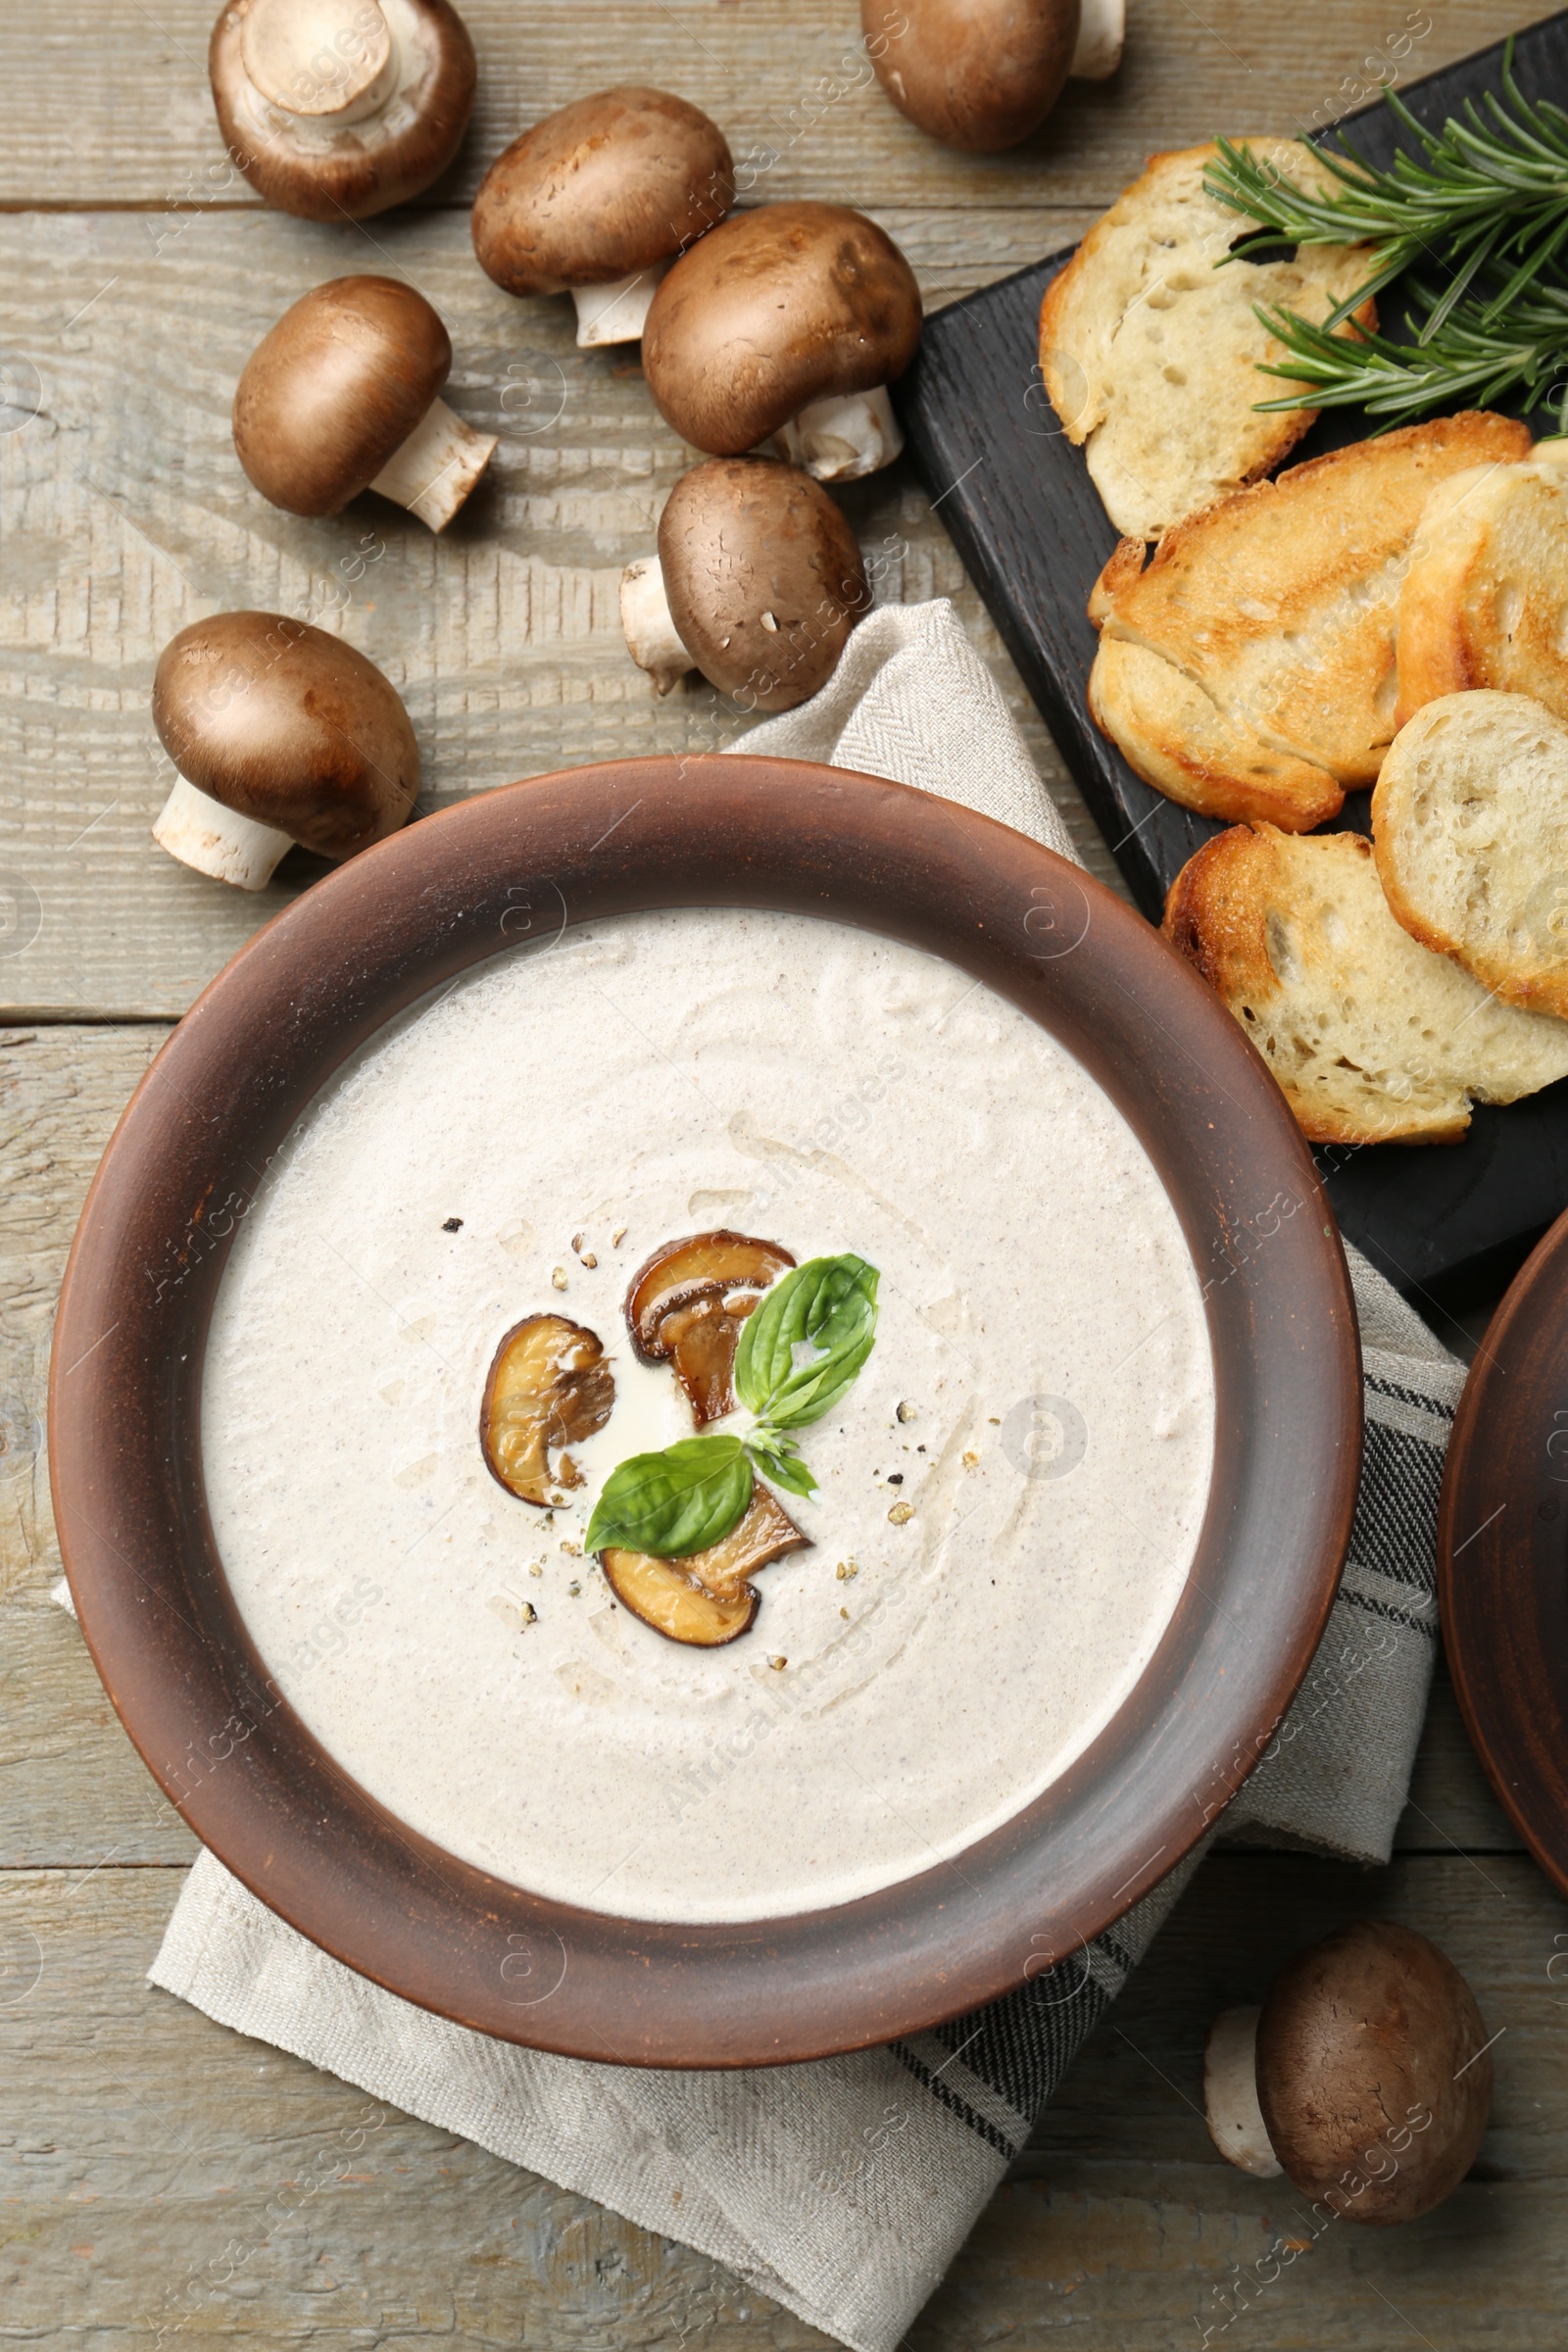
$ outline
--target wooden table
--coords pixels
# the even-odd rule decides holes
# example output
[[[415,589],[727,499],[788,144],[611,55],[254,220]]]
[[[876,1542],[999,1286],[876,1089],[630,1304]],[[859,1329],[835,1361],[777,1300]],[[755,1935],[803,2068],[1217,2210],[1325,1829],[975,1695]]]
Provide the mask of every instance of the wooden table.
[[[270,2237],[260,2215],[362,2102],[345,2085],[213,2025],[141,1981],[193,1851],[122,1735],[72,1623],[47,1598],[58,1573],[40,1427],[53,1299],[88,1178],[120,1108],[174,1018],[253,928],[319,870],[297,855],[258,900],[207,883],[157,853],[147,831],[170,780],[147,714],[155,654],[190,618],[236,605],[318,613],[382,663],[406,697],[418,733],[429,808],[527,772],[738,734],[740,715],[697,693],[658,704],[619,644],[616,585],[689,456],[655,417],[632,354],[577,356],[562,303],[510,301],[473,265],[465,209],[484,163],[538,115],[613,80],[662,83],[708,107],[757,171],[756,196],[831,195],[871,211],[906,246],[934,307],[1068,240],[1158,146],[1331,119],[1396,54],[1408,76],[1507,30],[1507,0],[1134,1],[1131,57],[1114,86],[1075,90],[1031,150],[966,160],[923,141],[866,81],[851,0],[470,0],[481,98],[465,156],[431,204],[350,231],[264,214],[222,157],[205,81],[211,0],[4,0],[0,7],[0,340],[9,405],[0,417],[0,1082],[4,1087],[4,1372],[0,1379],[0,2341],[149,2352],[172,2333],[267,2344],[618,2347],[697,2341],[734,2352],[822,2340],[704,2260],[414,2121],[389,2122],[362,2163]],[[1568,2296],[1568,1918],[1492,1801],[1440,1682],[1393,1868],[1367,1875],[1298,1855],[1223,1851],[1204,1867],[1147,1965],[1098,2034],[910,2339],[921,2351],[1071,2340],[1085,2352],[1237,2346],[1558,2347]],[[1398,2232],[1332,2229],[1272,2284],[1226,2292],[1289,2226],[1293,2199],[1221,2164],[1199,2116],[1201,2034],[1216,2006],[1259,1995],[1279,1958],[1344,1917],[1369,1911],[1419,1925],[1468,1972],[1498,2043],[1494,2119],[1475,2173],[1439,2216]],[[437,302],[458,346],[452,405],[504,437],[487,483],[442,541],[372,497],[335,523],[290,520],[249,491],[228,446],[227,403],[247,350],[288,300],[329,273],[401,268]],[[903,466],[846,496],[861,539],[886,550],[885,597],[952,595],[1098,872],[1109,863],[923,495]],[[996,397],[1022,398],[1031,355]]]

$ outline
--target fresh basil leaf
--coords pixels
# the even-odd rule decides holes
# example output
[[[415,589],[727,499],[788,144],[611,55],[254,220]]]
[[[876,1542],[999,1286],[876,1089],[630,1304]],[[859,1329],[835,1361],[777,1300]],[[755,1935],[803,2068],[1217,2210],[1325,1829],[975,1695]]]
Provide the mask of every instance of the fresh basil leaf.
[[[742,1441],[757,1468],[764,1478],[796,1494],[808,1497],[817,1493],[817,1484],[793,1443],[763,1429],[755,1429]]]
[[[705,1549],[726,1536],[745,1514],[753,1493],[753,1467],[737,1436],[717,1435],[684,1440],[661,1451],[634,1455],[618,1465],[605,1483],[585,1536],[585,1549],[595,1553],[612,1547],[636,1550],[662,1557],[682,1556]]]
[[[809,1260],[775,1283],[743,1326],[735,1361],[735,1388],[742,1401],[776,1430],[798,1428],[819,1419],[839,1400],[863,1366],[875,1342],[878,1270],[857,1255],[846,1254]],[[797,1364],[797,1350],[804,1346],[811,1351],[808,1359]]]
[[[804,1368],[775,1397],[768,1413],[771,1424],[787,1430],[802,1427],[824,1417],[854,1384],[874,1347],[874,1333],[868,1333],[859,1346],[842,1354],[831,1355]]]

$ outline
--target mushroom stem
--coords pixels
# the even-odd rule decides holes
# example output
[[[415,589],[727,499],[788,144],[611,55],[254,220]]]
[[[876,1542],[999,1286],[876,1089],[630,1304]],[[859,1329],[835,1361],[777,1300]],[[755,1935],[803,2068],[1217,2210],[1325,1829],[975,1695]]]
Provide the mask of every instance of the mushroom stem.
[[[497,447],[497,437],[476,432],[437,398],[415,429],[368,486],[413,513],[437,533],[446,525],[470,493]]]
[[[1097,81],[1110,77],[1119,68],[1125,40],[1126,0],[1081,0],[1079,33],[1069,69],[1069,78]]]
[[[1284,2171],[1273,2149],[1262,2115],[1256,2088],[1256,2039],[1261,2008],[1238,2007],[1219,2014],[1209,2032],[1204,2051],[1204,2090],[1205,2118],[1212,2141],[1228,2161],[1255,2178],[1279,2178]]]
[[[667,695],[682,676],[697,666],[676,629],[667,601],[660,559],[657,554],[634,561],[623,572],[620,591],[620,612],[623,630],[633,661],[650,674],[660,696]]]
[[[293,842],[288,833],[242,815],[179,776],[154,827],[153,838],[172,857],[214,879],[253,892],[264,888]]]
[[[612,281],[571,288],[577,316],[576,344],[580,349],[638,342],[656,290],[671,265],[668,259]]]
[[[241,54],[250,79],[268,103],[298,121],[348,126],[381,111],[399,82],[402,68],[395,32],[374,0],[317,0],[314,6],[299,6],[299,0],[253,0],[241,26]]]
[[[903,451],[903,439],[885,387],[879,386],[867,392],[830,396],[808,405],[780,430],[778,438],[786,458],[821,481],[847,481],[860,478],[891,463]]]

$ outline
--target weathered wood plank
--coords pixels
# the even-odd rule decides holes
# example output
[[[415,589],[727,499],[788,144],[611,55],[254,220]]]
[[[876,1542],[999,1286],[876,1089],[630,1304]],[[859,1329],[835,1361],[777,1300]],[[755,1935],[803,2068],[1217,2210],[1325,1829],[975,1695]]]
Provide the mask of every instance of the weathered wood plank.
[[[1407,1804],[1395,1836],[1396,1850],[1441,1854],[1461,1849],[1477,1854],[1519,1851],[1523,1843],[1493,1791],[1466,1734],[1446,1662],[1440,1658],[1414,1766]]]
[[[1554,2343],[1568,2281],[1560,2222],[1565,2148],[1556,2142],[1568,2099],[1562,2026],[1568,1909],[1528,1862],[1489,1860],[1484,1881],[1465,1859],[1409,1861],[1374,1874],[1323,1863],[1252,1862],[1221,1854],[1202,1869],[1153,1951],[1045,2116],[1008,2190],[995,2201],[911,2342],[925,2352],[947,2343],[990,2340],[994,2319],[1019,2315],[1023,2330],[1071,2326],[1075,2343],[1126,2352],[1172,2352],[1204,2341],[1274,2352],[1426,2343],[1449,2352]],[[1432,1936],[1469,1977],[1495,2043],[1496,2091],[1490,2130],[1471,2177],[1443,2208],[1422,2222],[1387,2231],[1317,2222],[1286,2182],[1256,2182],[1214,2161],[1200,2115],[1202,2036],[1220,2007],[1262,1997],[1278,1964],[1342,1921],[1361,1915],[1395,1918]]]
[[[1210,1862],[1078,2065],[909,2341],[920,2352],[961,2352],[1004,2338],[1032,2347],[1067,2326],[1084,2352],[1183,2352],[1234,2309],[1239,2280],[1251,2306],[1227,2340],[1271,2348],[1395,2345],[1407,2338],[1384,2298],[1434,2347],[1556,2352],[1567,2278],[1568,2052],[1552,1956],[1568,1947],[1568,1913],[1525,1861],[1498,1862],[1495,1894],[1477,1902],[1466,1863],[1420,1858],[1377,1875],[1256,1856]],[[412,2348],[437,2334],[457,2352],[529,2344],[585,2352],[702,2341],[715,2352],[799,2352],[822,2339],[703,2260],[424,2126],[375,2108],[346,2085],[214,2025],[141,1981],[180,1882],[177,1872],[105,1870],[92,1877],[11,1873],[0,1886],[14,1998],[0,2015],[0,2340],[155,2348],[159,2327],[204,2340]],[[1216,2006],[1261,1993],[1280,1958],[1347,1917],[1369,1911],[1409,1921],[1436,1936],[1469,1975],[1496,2042],[1497,2101],[1477,2171],[1438,2216],[1396,2231],[1332,2225],[1267,2288],[1250,2270],[1284,2235],[1310,2241],[1292,2192],[1245,2179],[1216,2157],[1200,2119],[1201,2036]],[[269,2231],[268,2201],[313,2169],[326,2181],[284,2231]]]
[[[59,1572],[48,1497],[43,1433],[48,1362],[56,1299],[69,1246],[92,1173],[128,1096],[168,1032],[161,1024],[106,1029],[0,1032],[0,1600],[39,1601]]]
[[[660,505],[692,457],[653,412],[634,357],[576,352],[563,300],[516,303],[475,269],[463,215],[427,215],[379,228],[374,265],[408,271],[448,319],[458,350],[452,405],[504,437],[485,483],[443,539],[370,494],[340,517],[306,522],[272,510],[248,485],[232,454],[227,414],[240,367],[272,317],[344,259],[333,233],[270,214],[202,217],[156,251],[168,223],[127,215],[28,216],[4,222],[0,336],[23,343],[39,374],[39,414],[0,439],[0,530],[8,550],[0,628],[0,998],[18,1011],[177,1013],[259,924],[320,867],[299,853],[267,893],[240,894],[176,866],[148,834],[172,776],[147,714],[152,668],[164,642],[188,620],[226,607],[302,612],[342,632],[384,667],[406,697],[420,743],[426,808],[518,776],[576,763],[734,741],[748,721],[702,685],[660,701],[626,655],[617,620],[620,568],[651,544]],[[928,504],[904,463],[845,495],[887,602],[951,594],[998,676],[1092,863],[1108,876],[1111,863]],[[927,273],[973,266],[959,220],[921,215],[912,244]],[[1032,361],[1021,354],[1018,381],[998,396],[1023,398]]]
[[[481,72],[476,116],[463,154],[435,200],[466,202],[493,155],[539,116],[606,84],[641,80],[675,89],[714,115],[739,157],[754,157],[756,199],[828,195],[861,206],[966,203],[1104,205],[1152,150],[1190,144],[1221,130],[1286,130],[1334,119],[1389,74],[1411,79],[1502,35],[1521,20],[1511,0],[1447,0],[1429,10],[1398,0],[1324,0],[1309,11],[1254,0],[1146,0],[1133,8],[1128,59],[1112,84],[1072,86],[1037,140],[1005,157],[973,158],[942,148],[907,125],[870,78],[852,0],[796,0],[785,15],[748,0],[466,0]],[[8,70],[0,84],[0,202],[178,205],[248,199],[219,142],[204,67],[215,0],[60,0],[42,27],[24,0],[5,0]]]

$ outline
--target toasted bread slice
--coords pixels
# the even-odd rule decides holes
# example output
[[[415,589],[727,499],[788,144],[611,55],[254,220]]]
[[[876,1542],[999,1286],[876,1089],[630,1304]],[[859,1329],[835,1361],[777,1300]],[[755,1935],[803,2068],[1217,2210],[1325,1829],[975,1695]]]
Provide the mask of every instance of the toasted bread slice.
[[[1396,726],[1395,632],[1401,579],[1429,497],[1442,482],[1481,465],[1505,467],[1529,453],[1528,428],[1502,416],[1472,412],[1354,444],[1229,497],[1171,530],[1145,566],[1134,542],[1124,541],[1107,564],[1090,603],[1102,634],[1090,688],[1091,710],[1139,774],[1185,805],[1236,818],[1264,817],[1288,830],[1307,831],[1339,811],[1345,787],[1373,782]],[[1162,694],[1157,672],[1116,658],[1114,641],[1141,646],[1170,672]],[[1222,731],[1193,695],[1197,686],[1223,723]],[[1267,802],[1259,799],[1259,779],[1270,757]],[[1200,774],[1201,798],[1188,779]]]
[[[1526,696],[1483,691],[1444,697],[1426,705],[1396,738],[1372,801],[1377,863],[1388,905],[1402,927],[1426,947],[1451,958],[1481,985],[1509,1003],[1568,1019],[1568,725]]]
[[[1279,306],[1319,322],[1368,275],[1368,247],[1302,247],[1295,260],[1226,264],[1226,256],[1250,224],[1206,194],[1202,174],[1218,151],[1208,145],[1156,156],[1091,231],[1046,293],[1041,315],[1040,366],[1049,394],[1070,440],[1087,448],[1088,469],[1118,531],[1155,540],[1181,518],[1272,470],[1306,430],[1317,413],[1308,409],[1259,416],[1256,404],[1285,394],[1286,382],[1256,373],[1259,363],[1282,363],[1289,355],[1254,316],[1253,305]],[[1313,190],[1336,185],[1312,147],[1261,136],[1238,142]],[[1354,317],[1375,326],[1370,301]]]
[[[1568,1074],[1568,1023],[1500,1004],[1446,957],[1422,947],[1395,920],[1384,899],[1370,843],[1350,832],[1301,838],[1265,826],[1232,828],[1204,846],[1178,874],[1166,904],[1165,933],[1212,985],[1267,1060],[1306,1137],[1320,1143],[1452,1142],[1464,1136],[1473,1101],[1509,1102]]]
[[[1529,695],[1562,718],[1568,718],[1568,440],[1539,442],[1524,466],[1478,467],[1454,476],[1433,493],[1423,514],[1399,596],[1397,721],[1401,726],[1420,709],[1440,697],[1478,688]]]
[[[1206,690],[1163,657],[1141,644],[1105,635],[1089,678],[1089,710],[1103,733],[1115,741],[1138,774],[1189,808],[1218,817],[1270,822],[1288,831],[1307,830],[1340,812],[1344,788],[1323,768],[1269,749],[1255,734],[1229,719]]]

